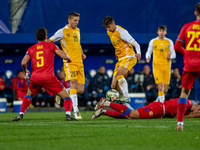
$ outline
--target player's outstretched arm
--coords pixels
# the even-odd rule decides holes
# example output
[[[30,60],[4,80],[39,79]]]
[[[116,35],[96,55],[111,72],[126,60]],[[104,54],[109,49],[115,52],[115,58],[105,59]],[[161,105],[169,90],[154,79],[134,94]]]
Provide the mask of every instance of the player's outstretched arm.
[[[70,63],[72,61],[70,57],[64,52],[61,50],[59,49],[54,52],[63,59],[67,60],[67,63]]]

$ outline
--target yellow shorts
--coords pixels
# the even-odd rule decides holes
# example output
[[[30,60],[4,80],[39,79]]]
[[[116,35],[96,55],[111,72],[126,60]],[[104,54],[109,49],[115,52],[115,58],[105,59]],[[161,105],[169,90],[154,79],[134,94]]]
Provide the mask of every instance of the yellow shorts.
[[[165,85],[169,85],[171,76],[171,65],[169,66],[161,66],[157,64],[153,64],[153,71],[155,82],[155,84],[162,83],[162,81]]]
[[[116,63],[113,75],[114,76],[117,74],[119,67],[123,67],[126,68],[130,71],[137,62],[137,61],[136,57],[131,57],[133,58],[125,58],[121,60]],[[126,77],[127,76],[129,72],[124,76]]]
[[[66,76],[65,81],[69,81],[73,79],[77,79],[78,80],[78,84],[85,84],[85,80],[84,69],[83,63],[65,63],[64,61],[64,69]]]

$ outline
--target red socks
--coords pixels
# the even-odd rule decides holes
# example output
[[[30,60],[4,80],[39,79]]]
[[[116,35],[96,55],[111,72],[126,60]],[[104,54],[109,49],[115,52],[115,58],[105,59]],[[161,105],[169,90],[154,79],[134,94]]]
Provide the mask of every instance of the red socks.
[[[106,115],[111,117],[118,118],[125,118],[126,115],[117,111],[110,110],[106,110]]]
[[[177,115],[178,119],[178,123],[181,122],[183,122],[184,116],[186,110],[187,104],[187,99],[185,98],[180,97],[178,101]]]
[[[26,110],[31,103],[32,99],[32,97],[28,95],[26,95],[23,99],[22,105],[20,111],[21,112],[25,113]]]
[[[130,110],[127,106],[124,105],[111,102],[110,105],[110,107],[117,111],[125,114],[125,115],[129,116],[131,112],[131,108]]]
[[[71,113],[72,107],[72,101],[70,97],[66,97],[65,99],[64,97],[64,104],[63,104],[65,108],[66,113],[68,111],[70,111]]]

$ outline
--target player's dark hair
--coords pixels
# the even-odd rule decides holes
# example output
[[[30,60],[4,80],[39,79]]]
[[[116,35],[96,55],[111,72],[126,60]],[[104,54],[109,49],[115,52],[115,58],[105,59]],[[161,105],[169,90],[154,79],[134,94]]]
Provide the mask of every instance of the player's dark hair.
[[[38,41],[44,41],[46,39],[47,33],[47,29],[45,28],[41,28],[37,29],[36,33],[36,37]]]
[[[195,9],[198,16],[200,15],[200,2],[196,4]]]
[[[68,19],[72,19],[72,17],[79,17],[80,15],[80,14],[75,12],[71,12],[70,14],[69,12]]]
[[[179,71],[179,68],[178,67],[174,67],[173,70],[178,69]]]
[[[105,26],[106,27],[114,22],[114,19],[110,16],[106,16],[108,17],[104,18],[103,22],[103,26]]]
[[[17,70],[17,75],[21,72],[23,72],[23,70],[19,70],[18,72]]]
[[[158,27],[158,30],[162,30],[167,31],[167,26],[163,25],[162,25]]]

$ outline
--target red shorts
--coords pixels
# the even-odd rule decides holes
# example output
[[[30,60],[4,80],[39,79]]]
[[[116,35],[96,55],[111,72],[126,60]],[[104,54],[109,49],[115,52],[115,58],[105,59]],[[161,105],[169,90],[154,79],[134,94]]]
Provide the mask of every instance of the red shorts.
[[[62,91],[63,89],[63,87],[60,81],[57,81],[59,80],[55,77],[52,79],[44,80],[32,81],[31,79],[29,86],[30,91],[35,95],[38,95],[42,88],[42,87],[52,96]]]
[[[197,76],[200,82],[200,71],[184,71],[183,69],[182,78],[182,87],[184,87],[186,89],[192,89],[193,85],[195,81],[195,80]]]
[[[163,111],[163,103],[159,102],[152,102],[154,103],[150,103],[149,105],[142,107],[138,109],[137,109],[139,113],[139,118],[141,119],[156,118],[160,118],[162,117],[164,112]]]

